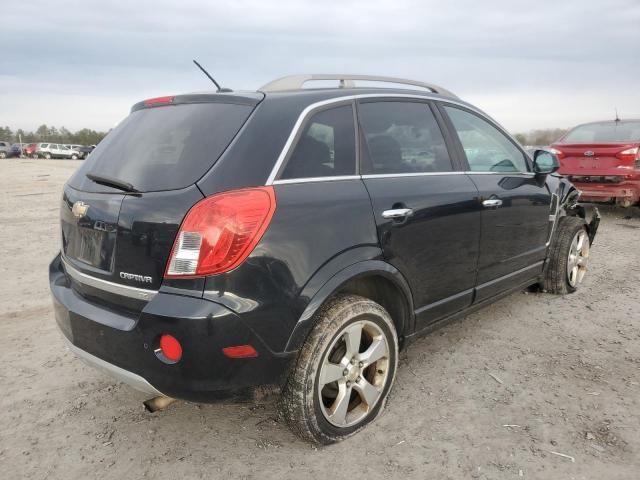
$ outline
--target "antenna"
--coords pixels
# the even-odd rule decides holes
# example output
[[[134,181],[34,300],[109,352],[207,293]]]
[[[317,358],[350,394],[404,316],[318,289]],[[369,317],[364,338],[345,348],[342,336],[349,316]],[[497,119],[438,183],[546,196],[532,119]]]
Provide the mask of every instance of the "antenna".
[[[233,90],[226,88],[222,88],[210,74],[206,71],[204,67],[194,59],[193,62],[211,81],[216,87],[217,88],[217,92],[230,92]]]
[[[621,120],[618,115],[617,107],[615,107],[615,122],[617,123],[621,121]]]

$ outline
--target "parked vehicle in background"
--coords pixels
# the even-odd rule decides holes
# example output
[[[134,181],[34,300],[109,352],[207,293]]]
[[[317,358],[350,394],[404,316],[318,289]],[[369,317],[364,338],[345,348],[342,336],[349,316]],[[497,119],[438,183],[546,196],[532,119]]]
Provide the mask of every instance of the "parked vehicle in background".
[[[81,146],[78,150],[79,154],[80,154],[79,158],[83,159],[87,157],[96,147],[96,145],[92,145],[88,146]]]
[[[2,159],[7,158],[11,156],[12,148],[10,142],[4,141],[0,141],[0,159]]]
[[[50,159],[53,158],[61,158],[78,159],[80,155],[78,151],[61,144],[49,143],[39,143],[36,149],[36,155],[40,158]]]
[[[551,146],[551,151],[558,156],[560,163],[560,173],[567,176],[581,192],[581,200],[591,202],[611,202],[626,207],[636,204],[640,201],[640,120],[616,120],[590,123],[576,126]]]
[[[410,339],[534,283],[555,294],[574,293],[583,279],[599,219],[597,209],[577,203],[578,193],[567,179],[554,173],[560,165],[552,153],[539,149],[530,157],[503,128],[481,111],[441,87],[414,81],[371,76],[290,76],[270,83],[255,92],[204,93],[162,97],[139,102],[66,183],[60,205],[61,250],[50,265],[49,276],[57,323],[73,351],[88,362],[150,394],[205,402],[255,386],[276,384],[282,388],[282,415],[296,434],[315,443],[333,443],[356,433],[380,415],[396,375],[400,350]],[[346,88],[303,89],[305,81],[330,78]],[[401,83],[409,88],[357,88],[353,80]]]
[[[26,144],[15,143],[11,145],[10,155],[8,156],[13,157],[21,157],[23,154],[23,150],[26,145]]]
[[[31,158],[37,158],[36,150],[37,148],[37,144],[35,143],[29,143],[31,144],[26,144],[23,148],[23,156]]]
[[[70,149],[78,151],[83,147],[83,145],[75,144],[64,144],[64,146],[69,148]]]

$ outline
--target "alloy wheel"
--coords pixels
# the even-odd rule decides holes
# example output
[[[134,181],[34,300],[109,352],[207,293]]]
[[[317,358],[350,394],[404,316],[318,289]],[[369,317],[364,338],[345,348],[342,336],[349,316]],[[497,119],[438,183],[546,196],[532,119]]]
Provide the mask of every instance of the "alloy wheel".
[[[324,355],[321,366],[318,385],[318,394],[322,412],[326,420],[336,427],[347,427],[357,424],[367,417],[379,400],[390,378],[389,343],[381,328],[371,321],[363,320],[348,325],[337,336]]]
[[[570,285],[575,288],[583,279],[586,272],[590,247],[586,232],[584,230],[580,230],[575,235],[571,243],[568,256],[567,267],[567,280]]]

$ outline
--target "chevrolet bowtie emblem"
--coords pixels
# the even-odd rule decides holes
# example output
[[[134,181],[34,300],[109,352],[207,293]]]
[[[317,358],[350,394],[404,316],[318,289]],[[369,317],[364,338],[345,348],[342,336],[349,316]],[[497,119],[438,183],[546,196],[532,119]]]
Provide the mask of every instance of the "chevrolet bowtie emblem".
[[[78,201],[73,204],[72,211],[73,215],[77,218],[81,218],[85,216],[90,206],[81,201]]]

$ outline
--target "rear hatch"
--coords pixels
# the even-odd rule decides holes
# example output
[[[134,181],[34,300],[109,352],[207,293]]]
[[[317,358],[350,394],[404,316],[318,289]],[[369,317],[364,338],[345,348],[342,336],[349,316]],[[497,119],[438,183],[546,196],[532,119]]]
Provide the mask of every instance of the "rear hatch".
[[[558,151],[561,166],[560,173],[575,176],[604,176],[613,177],[633,174],[638,162],[638,147],[640,143],[640,121],[632,121],[620,122],[601,122],[579,126],[572,130],[552,147]]]
[[[62,251],[63,263],[76,291],[94,302],[112,308],[139,312],[150,297],[144,292],[152,292],[161,286],[166,263],[181,222],[187,212],[203,195],[195,184],[214,164],[246,121],[261,98],[256,96],[218,94],[174,97],[134,106],[132,113],[101,142],[64,188],[61,211]],[[202,291],[202,284],[192,280],[182,280],[182,287]]]

